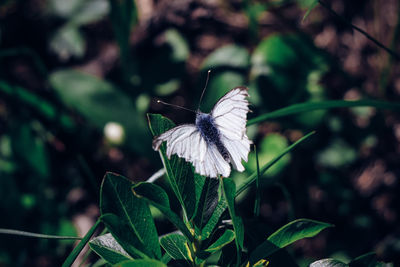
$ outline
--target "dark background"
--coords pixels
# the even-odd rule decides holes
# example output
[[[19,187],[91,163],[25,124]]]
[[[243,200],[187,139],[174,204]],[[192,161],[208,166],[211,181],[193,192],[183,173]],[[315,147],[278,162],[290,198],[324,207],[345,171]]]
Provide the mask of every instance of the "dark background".
[[[345,1],[341,0],[326,1],[326,8],[318,4],[303,21],[309,1],[265,1],[125,0],[2,0],[0,7],[0,227],[56,235],[84,235],[99,215],[98,198],[101,179],[106,171],[115,171],[135,181],[145,180],[162,167],[158,154],[151,149],[151,135],[146,122],[146,112],[161,113],[178,123],[193,122],[194,114],[158,104],[157,99],[196,110],[208,69],[213,69],[201,110],[208,112],[217,99],[235,86],[244,85],[250,88],[252,111],[249,118],[293,104],[307,101],[373,99],[395,102],[400,100],[399,61],[352,28],[349,23],[356,25],[394,51],[399,51],[400,3],[394,0]],[[261,225],[274,231],[292,219],[305,217],[335,224],[335,228],[326,230],[314,238],[297,242],[288,249],[302,267],[319,258],[332,257],[345,261],[374,250],[381,261],[400,263],[399,192],[400,120],[395,112],[365,107],[302,113],[249,127],[248,134],[258,147],[260,164],[265,164],[288,145],[314,129],[318,134],[279,162],[264,175],[266,182],[275,181],[262,189]],[[72,249],[73,242],[0,235],[0,266],[58,266]],[[239,206],[245,219],[252,216],[254,194],[250,192],[239,199]],[[256,169],[255,156],[251,151],[245,173],[232,173],[237,184]],[[156,214],[160,234],[172,231],[160,215]],[[90,254],[85,264],[97,262],[97,256]]]

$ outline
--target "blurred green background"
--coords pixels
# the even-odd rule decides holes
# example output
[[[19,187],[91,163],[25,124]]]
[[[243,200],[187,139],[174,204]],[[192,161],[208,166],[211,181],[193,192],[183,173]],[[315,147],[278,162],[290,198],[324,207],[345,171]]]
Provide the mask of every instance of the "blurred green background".
[[[351,29],[345,20],[362,28],[392,50],[399,51],[400,2],[396,1],[360,0],[355,1],[335,0],[326,2],[342,19],[335,16],[328,8],[318,5],[303,19],[313,0],[228,1],[162,0],[2,0],[0,7],[0,227],[56,235],[84,235],[98,216],[98,194],[101,180],[106,170],[120,173],[135,181],[145,180],[162,167],[158,154],[151,149],[151,136],[146,119],[146,112],[160,113],[179,123],[195,121],[193,114],[158,104],[157,99],[196,110],[208,70],[213,69],[201,109],[207,113],[220,96],[236,86],[243,85],[250,87],[252,111],[249,118],[300,102],[339,99],[353,100],[368,98],[394,102],[400,99],[400,68],[397,61],[358,32]],[[324,257],[334,257],[345,260],[373,250],[380,260],[400,263],[400,199],[398,178],[400,174],[400,119],[397,113],[362,107],[358,108],[308,112],[261,123],[248,128],[248,135],[258,147],[260,164],[266,163],[287,146],[311,130],[318,132],[311,140],[281,160],[264,175],[260,213],[263,223],[260,227],[276,229],[291,219],[305,217],[335,224],[335,228],[310,239],[299,241],[289,249],[302,265]],[[59,266],[72,249],[73,242],[0,235],[0,266]],[[251,215],[255,194],[242,195],[239,203],[242,214]],[[255,154],[251,152],[245,173],[232,173],[237,183],[256,170]],[[171,227],[160,216],[157,221],[160,231],[169,232]],[[92,264],[99,258],[91,254],[87,259],[78,258],[77,264]]]

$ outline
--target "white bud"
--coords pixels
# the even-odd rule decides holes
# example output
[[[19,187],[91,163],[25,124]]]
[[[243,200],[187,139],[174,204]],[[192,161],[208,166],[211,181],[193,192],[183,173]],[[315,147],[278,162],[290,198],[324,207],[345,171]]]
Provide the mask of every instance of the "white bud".
[[[118,123],[114,122],[109,122],[105,125],[104,130],[104,134],[108,142],[115,145],[119,145],[123,143],[125,138],[125,131],[122,125]]]

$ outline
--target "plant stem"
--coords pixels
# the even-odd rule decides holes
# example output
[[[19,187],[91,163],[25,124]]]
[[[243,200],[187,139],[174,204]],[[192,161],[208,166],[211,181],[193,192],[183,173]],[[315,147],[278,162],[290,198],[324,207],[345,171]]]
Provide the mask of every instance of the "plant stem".
[[[73,250],[64,262],[62,266],[62,267],[66,267],[71,266],[77,257],[84,247],[89,241],[91,237],[94,233],[100,224],[100,220],[99,218],[96,222],[87,233],[83,238]]]
[[[8,229],[0,228],[0,234],[16,235],[21,236],[38,238],[51,239],[71,240],[79,240],[83,239],[81,237],[67,236],[48,235],[44,234],[35,233],[17,230],[12,229]]]
[[[254,147],[256,158],[257,175],[256,184],[256,193],[254,211],[254,216],[257,217],[259,216],[260,208],[260,200],[261,196],[260,193],[261,193],[259,181],[260,179],[260,170],[259,165],[258,152],[255,144]]]

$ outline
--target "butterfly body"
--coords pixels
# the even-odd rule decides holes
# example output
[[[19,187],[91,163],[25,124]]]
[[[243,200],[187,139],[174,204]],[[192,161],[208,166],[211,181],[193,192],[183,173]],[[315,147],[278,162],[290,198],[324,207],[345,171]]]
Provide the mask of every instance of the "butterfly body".
[[[213,118],[210,114],[198,112],[197,111],[195,124],[201,135],[206,141],[209,146],[211,146],[215,145],[217,149],[223,157],[225,161],[230,162],[230,159],[229,154],[227,150],[221,141],[220,137],[220,133],[214,122]]]
[[[195,124],[184,124],[173,128],[154,138],[153,143],[153,149],[158,150],[163,142],[166,141],[166,154],[169,159],[173,153],[193,164],[196,172],[202,175],[215,178],[221,175],[224,177],[229,177],[231,171],[230,162],[236,170],[243,172],[244,168],[241,162],[243,160],[247,161],[249,151],[251,142],[246,135],[246,130],[247,114],[249,110],[247,98],[248,94],[248,89],[244,87],[238,87],[231,90],[218,101],[210,113],[196,112],[196,119]]]

